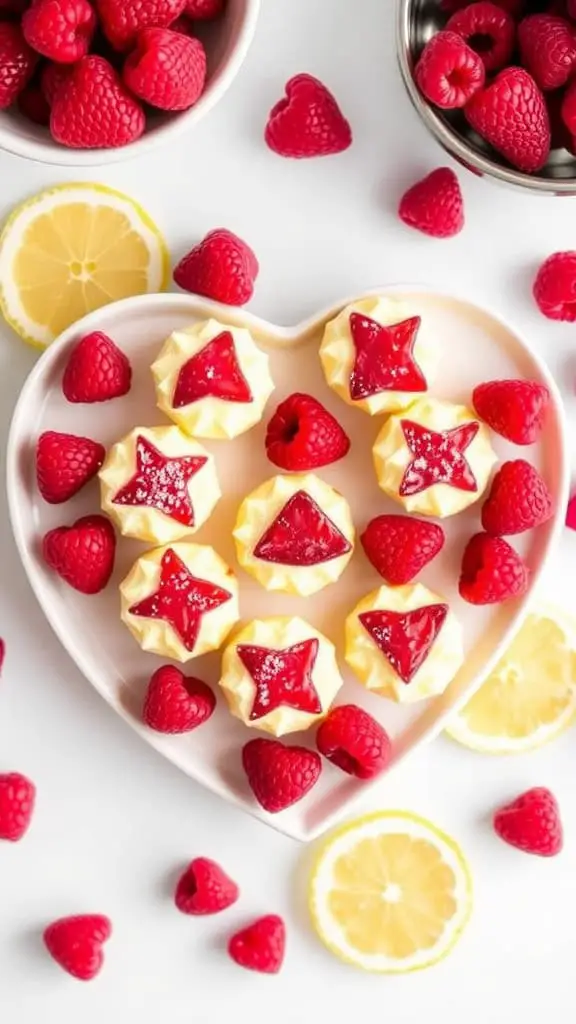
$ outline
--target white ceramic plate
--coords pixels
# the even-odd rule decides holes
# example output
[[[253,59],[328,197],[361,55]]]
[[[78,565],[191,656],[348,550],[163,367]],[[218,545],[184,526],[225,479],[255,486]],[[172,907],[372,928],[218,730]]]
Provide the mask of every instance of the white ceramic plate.
[[[316,354],[324,323],[342,309],[343,302],[295,328],[277,327],[243,311],[223,307],[200,298],[167,294],[127,300],[100,310],[66,331],[40,359],[23,388],[12,422],[7,459],[9,507],[16,541],[28,577],[49,622],[82,672],[109,704],[158,750],[194,779],[300,841],[315,837],[346,812],[362,786],[325,762],[320,782],[304,800],[279,815],[269,816],[255,804],[241,770],[240,753],[243,743],[258,733],[232,718],[219,696],[216,715],[196,733],[175,737],[158,735],[139,723],[145,683],[161,661],[141,651],[119,619],[118,584],[144,545],[120,539],[114,578],[104,593],[92,598],[78,594],[45,567],[39,554],[41,538],[47,530],[99,509],[98,486],[95,480],[66,505],[47,506],[35,486],[34,449],[37,436],[46,428],[85,434],[109,445],[134,426],[156,425],[164,420],[156,408],[149,365],[169,332],[210,316],[250,328],[258,342],[269,351],[276,388],[263,423],[236,441],[208,444],[216,455],[224,496],[211,520],[198,532],[198,540],[210,543],[235,566],[231,529],[241,497],[276,470],[266,460],[263,440],[265,424],[277,402],[294,390],[309,390],[339,416],[352,441],[352,455],[320,473],[348,497],[359,531],[373,515],[395,509],[377,488],[371,461],[371,444],[382,421],[346,406],[325,385]],[[516,332],[497,317],[463,300],[414,286],[378,290],[404,297],[442,348],[441,373],[433,394],[457,402],[469,402],[472,386],[486,379],[525,376],[545,382],[552,393],[552,409],[540,443],[523,450],[493,438],[500,458],[527,457],[544,473],[558,505],[555,520],[515,542],[533,570],[531,593],[522,601],[479,610],[460,600],[456,584],[462,550],[468,537],[480,527],[478,506],[444,522],[448,540],[443,552],[422,575],[422,581],[447,598],[465,627],[466,663],[444,695],[406,709],[368,693],[347,673],[340,701],[361,703],[382,722],[393,738],[394,751],[391,769],[442,728],[451,712],[472,695],[508,644],[522,618],[545,561],[561,529],[567,497],[568,473],[561,399],[546,368]],[[281,613],[302,615],[333,639],[341,655],[344,617],[360,597],[378,586],[380,579],[359,548],[342,579],[315,599],[269,594],[240,570],[242,618]],[[69,350],[82,335],[96,328],[109,333],[130,357],[135,375],[130,395],[105,405],[77,406],[66,403],[59,385]],[[189,664],[189,671],[216,683],[220,656],[210,655]],[[287,736],[288,742],[313,742],[313,736]]]

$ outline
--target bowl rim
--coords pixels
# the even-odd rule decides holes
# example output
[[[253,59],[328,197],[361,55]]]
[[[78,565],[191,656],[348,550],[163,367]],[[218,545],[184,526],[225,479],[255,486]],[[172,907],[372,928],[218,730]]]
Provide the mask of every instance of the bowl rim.
[[[237,34],[228,58],[215,81],[210,83],[196,104],[187,111],[183,111],[152,133],[146,133],[139,139],[127,146],[110,149],[79,150],[69,149],[49,139],[42,141],[21,137],[0,124],[0,150],[29,160],[48,165],[76,167],[94,167],[126,161],[142,156],[157,148],[162,143],[171,141],[203,118],[222,98],[228,90],[245,60],[254,37],[261,6],[261,0],[244,0],[244,8],[238,19]]]

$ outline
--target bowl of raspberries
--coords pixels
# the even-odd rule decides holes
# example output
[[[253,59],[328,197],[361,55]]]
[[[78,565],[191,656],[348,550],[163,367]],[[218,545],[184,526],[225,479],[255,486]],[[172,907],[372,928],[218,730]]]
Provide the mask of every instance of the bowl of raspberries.
[[[475,173],[545,194],[576,194],[576,0],[399,0],[398,48],[401,71],[412,103],[433,135],[452,156]]]
[[[261,0],[0,0],[0,149],[41,162],[64,165],[95,165],[117,161],[141,154],[188,127],[205,115],[227,90],[243,62],[255,30]]]

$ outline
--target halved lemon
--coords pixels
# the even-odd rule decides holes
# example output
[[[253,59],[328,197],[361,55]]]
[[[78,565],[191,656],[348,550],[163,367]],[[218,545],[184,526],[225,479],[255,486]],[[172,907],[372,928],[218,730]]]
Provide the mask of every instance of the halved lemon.
[[[72,183],[45,190],[17,207],[10,215],[0,234],[0,308],[5,319],[24,340],[39,347],[47,347],[59,333],[86,314],[118,299],[165,290],[169,277],[169,254],[164,238],[151,218],[128,196],[102,185],[86,183]]]
[[[347,962],[365,970],[386,973],[403,973],[428,967],[444,958],[456,942],[468,920],[472,905],[472,883],[467,863],[458,845],[428,821],[408,812],[388,811],[362,817],[334,832],[323,844],[312,871],[309,893],[310,910],[315,928],[329,950]]]
[[[539,606],[529,614],[507,651],[485,682],[465,706],[451,718],[446,730],[451,739],[480,752],[495,754],[513,754],[531,750],[555,738],[576,719],[576,618],[552,606]]]

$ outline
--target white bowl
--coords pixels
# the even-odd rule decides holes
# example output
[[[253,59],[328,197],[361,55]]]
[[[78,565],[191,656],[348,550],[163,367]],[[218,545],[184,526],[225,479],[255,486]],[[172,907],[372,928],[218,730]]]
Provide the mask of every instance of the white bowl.
[[[261,0],[228,0],[222,17],[211,23],[199,24],[198,33],[206,48],[208,63],[207,85],[200,99],[190,110],[173,114],[159,114],[152,120],[141,138],[130,145],[113,149],[77,150],[67,148],[53,141],[48,129],[35,125],[20,114],[16,107],[0,113],[0,149],[42,163],[66,166],[95,166],[118,162],[142,155],[193,126],[220,100],[234,80],[246,56],[255,32]]]

